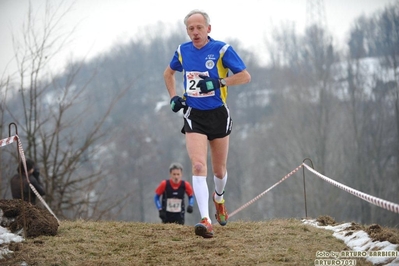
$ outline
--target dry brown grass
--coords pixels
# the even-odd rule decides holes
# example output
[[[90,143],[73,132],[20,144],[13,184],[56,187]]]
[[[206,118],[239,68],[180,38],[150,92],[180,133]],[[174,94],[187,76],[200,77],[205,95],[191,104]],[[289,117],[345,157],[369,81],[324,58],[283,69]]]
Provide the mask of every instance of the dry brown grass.
[[[348,250],[344,243],[332,236],[332,231],[320,229],[307,225],[296,219],[274,220],[259,222],[231,222],[225,227],[214,225],[215,235],[213,239],[205,239],[195,236],[193,226],[170,224],[159,224],[127,222],[62,221],[56,236],[42,236],[32,239],[28,239],[21,243],[14,243],[9,248],[15,252],[8,258],[0,261],[0,265],[20,265],[24,261],[29,265],[77,265],[81,266],[116,265],[243,265],[314,265],[316,251],[337,251]],[[358,258],[357,265],[372,265]]]

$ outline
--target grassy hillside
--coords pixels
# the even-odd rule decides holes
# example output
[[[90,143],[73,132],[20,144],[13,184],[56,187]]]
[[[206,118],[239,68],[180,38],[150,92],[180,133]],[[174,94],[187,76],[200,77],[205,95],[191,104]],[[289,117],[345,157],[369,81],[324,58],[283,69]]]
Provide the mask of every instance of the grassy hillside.
[[[159,224],[123,222],[62,221],[56,236],[42,236],[28,239],[24,242],[11,244],[9,249],[15,251],[8,258],[0,261],[0,265],[20,265],[23,261],[30,265],[85,265],[89,266],[108,265],[253,265],[314,265],[317,251],[342,251],[347,249],[344,243],[332,236],[331,230],[319,229],[308,225],[304,225],[300,220],[291,219],[287,220],[274,220],[259,222],[231,222],[225,227],[214,225],[215,236],[211,239],[205,239],[195,236],[193,226],[184,226],[173,224]],[[372,265],[362,259],[357,259],[357,265]],[[394,233],[399,237],[398,231]]]

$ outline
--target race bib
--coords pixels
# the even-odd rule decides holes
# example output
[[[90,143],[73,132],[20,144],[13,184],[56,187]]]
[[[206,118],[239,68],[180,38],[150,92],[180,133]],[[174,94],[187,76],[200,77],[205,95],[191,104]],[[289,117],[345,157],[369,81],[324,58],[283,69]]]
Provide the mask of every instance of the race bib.
[[[216,91],[212,91],[207,93],[199,93],[201,92],[200,88],[197,87],[198,82],[202,79],[198,76],[200,75],[209,76],[209,75],[208,71],[204,72],[193,71],[189,72],[186,72],[186,83],[187,81],[186,88],[186,92],[188,96],[195,97],[205,97],[214,96]]]
[[[181,209],[182,199],[172,198],[168,198],[166,204],[166,210],[167,212],[171,212],[176,213],[181,212]]]

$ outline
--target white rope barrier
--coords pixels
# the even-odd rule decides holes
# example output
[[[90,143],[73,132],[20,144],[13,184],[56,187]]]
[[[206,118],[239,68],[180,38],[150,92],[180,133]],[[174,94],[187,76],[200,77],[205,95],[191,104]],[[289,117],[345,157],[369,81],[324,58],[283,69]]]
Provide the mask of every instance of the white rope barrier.
[[[303,166],[301,165],[299,166],[284,177],[279,181],[269,188],[257,196],[253,199],[248,202],[236,210],[229,214],[229,217],[231,217],[243,209],[247,207],[256,201],[263,196],[268,192],[281,183],[296,172]]]
[[[26,178],[29,185],[32,190],[39,199],[51,214],[54,216],[60,226],[60,222],[59,220],[44,200],[34,187],[30,182],[28,175],[27,167],[26,164],[26,160],[23,149],[22,144],[18,135],[16,135],[11,137],[0,140],[0,147],[2,147],[12,143],[17,140],[18,146],[18,151],[20,155],[21,161],[22,161]]]
[[[2,147],[12,143],[16,140],[17,140],[19,139],[15,136],[14,136],[0,140],[0,147]]]
[[[319,173],[304,163],[303,163],[295,169],[284,177],[279,181],[269,188],[245,204],[234,211],[229,215],[230,218],[253,203],[263,196],[268,192],[278,185],[284,181],[293,174],[299,170],[303,166],[313,173],[317,176],[339,188],[366,201],[380,207],[399,214],[399,204],[398,204],[385,200],[372,196],[354,189],[333,180]]]
[[[399,213],[399,204],[398,204],[385,200],[375,197],[359,191],[347,186],[333,180],[323,175],[316,171],[315,170],[304,163],[303,164],[306,168],[317,176],[328,182],[341,189],[370,203],[380,207],[396,213]]]

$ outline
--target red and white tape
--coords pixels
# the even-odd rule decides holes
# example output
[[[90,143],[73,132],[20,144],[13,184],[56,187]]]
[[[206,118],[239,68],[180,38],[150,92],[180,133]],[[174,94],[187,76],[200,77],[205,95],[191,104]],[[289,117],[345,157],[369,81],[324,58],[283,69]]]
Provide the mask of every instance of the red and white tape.
[[[18,137],[17,136],[14,136],[0,140],[0,147],[2,147],[12,143],[17,140],[18,140]]]
[[[303,162],[303,166],[304,166],[310,171],[316,175],[324,180],[345,191],[370,203],[380,207],[396,213],[399,213],[399,204],[398,204],[385,200],[375,197],[359,191],[347,186],[333,180],[321,174],[310,167],[304,163]]]
[[[22,144],[18,135],[14,136],[0,140],[0,147],[2,147],[12,143],[17,140],[18,146],[18,151],[20,155],[21,160],[23,164],[25,175],[25,176],[30,187],[35,194],[43,204],[48,210],[55,218],[57,221],[59,225],[60,223],[60,222],[56,216],[41,196],[30,182],[27,172],[26,160],[23,149]]]
[[[317,176],[339,188],[368,202],[380,207],[399,214],[399,204],[398,204],[385,200],[372,196],[354,189],[333,180],[319,173],[304,163],[303,163],[272,186],[248,202],[228,215],[231,217],[240,211],[244,209],[256,201],[263,196],[268,192],[281,183],[289,177],[296,172],[303,166],[313,173]]]
[[[279,181],[269,188],[257,196],[253,199],[248,202],[236,210],[229,214],[229,217],[231,217],[243,209],[247,207],[256,201],[263,196],[268,192],[281,183],[296,172],[303,166],[301,165],[295,169],[285,176]]]

